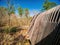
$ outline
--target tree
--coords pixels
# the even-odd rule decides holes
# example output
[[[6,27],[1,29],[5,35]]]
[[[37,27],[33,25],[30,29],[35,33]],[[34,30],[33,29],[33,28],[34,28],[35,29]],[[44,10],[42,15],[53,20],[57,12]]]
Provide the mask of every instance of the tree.
[[[7,0],[7,4],[8,14],[11,15],[12,13],[15,14],[15,10],[14,5],[15,4],[11,3],[11,0]]]
[[[23,9],[20,7],[18,7],[18,12],[21,17],[22,17],[23,13]]]
[[[13,5],[11,5],[11,9],[10,7],[11,11],[10,14],[15,14],[15,9]]]
[[[7,0],[7,6],[9,18],[9,31],[10,33],[11,23],[10,16],[11,14],[15,14],[15,9],[13,3],[12,4],[11,0]]]
[[[7,22],[7,8],[3,7],[0,7],[0,26],[5,26]]]
[[[44,10],[47,10],[57,5],[55,2],[50,2],[47,0],[45,0],[45,1],[43,5]]]
[[[29,11],[27,7],[25,10],[25,15],[28,19],[29,13]]]

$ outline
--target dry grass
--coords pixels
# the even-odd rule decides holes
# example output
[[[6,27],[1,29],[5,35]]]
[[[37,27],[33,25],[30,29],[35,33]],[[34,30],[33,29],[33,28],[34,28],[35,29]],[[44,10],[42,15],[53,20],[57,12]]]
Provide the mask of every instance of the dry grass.
[[[29,40],[26,40],[23,36],[26,32],[28,30],[23,30],[19,32],[17,32],[14,34],[13,35],[7,34],[3,33],[5,34],[0,35],[0,39],[2,39],[0,44],[3,45],[8,45],[6,44],[11,45],[30,45],[28,41]],[[2,38],[3,36],[3,40]]]
[[[18,19],[14,21],[15,17],[11,22],[11,27],[8,26],[10,25],[6,25],[2,27],[0,29],[3,28],[5,31],[8,27],[9,29],[13,27],[16,27],[21,30],[18,31],[15,33],[14,32],[12,36],[10,33],[0,33],[0,45],[30,45],[28,41],[29,40],[26,40],[23,36],[27,31],[30,24],[30,22],[32,18],[32,17],[27,18],[29,19],[25,18],[18,18]],[[14,23],[15,22],[17,23]],[[23,28],[21,29],[20,28]]]

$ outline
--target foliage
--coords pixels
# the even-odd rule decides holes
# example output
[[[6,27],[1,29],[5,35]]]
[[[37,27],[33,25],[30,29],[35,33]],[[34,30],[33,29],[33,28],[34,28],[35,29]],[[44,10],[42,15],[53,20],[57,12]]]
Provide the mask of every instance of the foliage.
[[[28,19],[29,12],[28,8],[26,8],[25,11],[25,15]]]
[[[47,10],[57,5],[55,2],[50,2],[47,0],[45,0],[45,1],[43,5],[44,10]]]
[[[23,9],[20,7],[18,7],[18,12],[21,17],[22,17],[23,13]]]
[[[4,29],[4,33],[8,33],[7,34],[9,33],[9,28],[5,28],[7,29]]]
[[[11,27],[11,24],[10,19],[11,21],[10,16],[11,14],[15,14],[15,9],[13,3],[12,4],[11,0],[7,0],[7,6],[9,18],[9,27]],[[9,31],[10,33],[10,28]]]
[[[7,5],[8,13],[9,15],[13,13],[14,15],[15,13],[15,8],[13,3],[11,3],[11,0],[7,0]]]
[[[10,29],[10,33],[14,33],[17,32],[17,27],[13,27]]]
[[[15,14],[15,9],[13,5],[11,7],[11,13],[10,11],[11,14]]]
[[[5,25],[7,22],[7,16],[8,18],[7,13],[7,8],[3,7],[0,7],[0,27],[5,26]]]
[[[2,45],[7,45],[7,44],[10,45],[11,43],[10,42],[12,42],[13,44],[14,40],[13,39],[16,39],[14,38],[15,37],[15,35],[17,36],[16,32],[18,32],[19,30],[17,30],[17,27],[10,26],[9,24],[6,24],[11,22],[11,18],[10,18],[11,16],[10,15],[13,13],[13,14],[15,14],[15,8],[13,4],[11,4],[10,0],[7,0],[7,4],[8,5],[6,9],[5,7],[0,7],[0,34],[1,34],[0,39],[3,39],[2,41],[0,40],[2,42]],[[24,25],[28,25],[29,26],[30,23],[31,17],[28,18],[28,21],[27,18],[22,18],[17,20],[19,20],[19,24],[17,25],[22,24],[24,26]],[[18,9],[19,15],[22,17],[23,14],[23,9],[19,7]],[[28,17],[29,14],[29,10],[27,8],[24,10],[25,12],[26,17]],[[25,43],[24,42],[21,42],[17,40],[17,42],[16,43],[19,45],[18,43],[21,43],[21,44],[24,43],[24,45],[26,44],[28,45],[30,43],[27,41]],[[13,33],[13,36],[9,34]],[[28,24],[24,22],[28,22]],[[13,41],[10,40],[11,38]],[[6,16],[7,18],[4,18]],[[12,21],[15,21],[15,20],[12,20]],[[8,27],[5,27],[5,26],[8,26]],[[12,18],[15,19],[15,18]],[[12,23],[14,24],[13,22]],[[24,33],[25,31],[23,32]],[[7,21],[7,20],[9,20]],[[22,22],[20,23],[20,22]],[[4,34],[2,35],[2,34]],[[19,38],[19,39],[21,39]],[[18,22],[18,21],[17,21]],[[3,28],[2,27],[3,27]],[[11,27],[12,27],[12,28]],[[2,29],[1,29],[2,28]],[[19,33],[20,34],[20,33]],[[15,35],[14,34],[15,34]],[[3,36],[4,35],[4,36]],[[2,36],[2,37],[1,37]],[[4,38],[3,38],[4,37]],[[17,39],[17,38],[16,38]],[[9,39],[9,40],[8,39]]]

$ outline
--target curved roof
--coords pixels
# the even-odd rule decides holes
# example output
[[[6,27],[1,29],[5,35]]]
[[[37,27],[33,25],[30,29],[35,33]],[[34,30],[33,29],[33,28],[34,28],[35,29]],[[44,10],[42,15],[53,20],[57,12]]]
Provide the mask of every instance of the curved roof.
[[[53,8],[39,14],[35,16],[34,17],[32,20],[30,27],[28,31],[28,33],[30,40],[32,43],[32,45],[34,45],[36,43],[40,41],[51,33],[57,25],[58,24],[60,23],[60,5],[58,6],[57,6]]]

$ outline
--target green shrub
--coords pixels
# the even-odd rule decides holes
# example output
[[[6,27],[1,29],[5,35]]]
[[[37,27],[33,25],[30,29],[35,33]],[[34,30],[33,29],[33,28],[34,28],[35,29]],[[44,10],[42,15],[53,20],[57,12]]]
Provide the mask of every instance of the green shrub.
[[[3,29],[3,33],[9,33],[9,28],[8,27],[4,27]]]
[[[14,33],[17,32],[17,27],[13,27],[10,29],[10,33]]]

